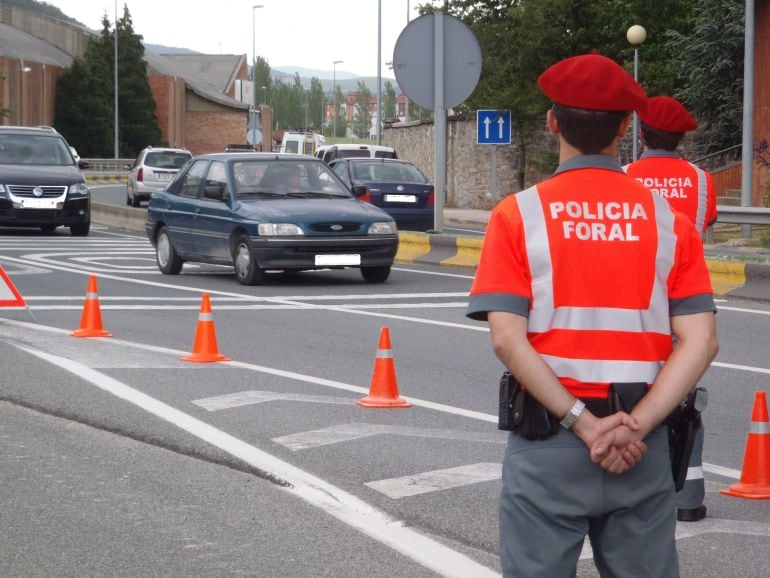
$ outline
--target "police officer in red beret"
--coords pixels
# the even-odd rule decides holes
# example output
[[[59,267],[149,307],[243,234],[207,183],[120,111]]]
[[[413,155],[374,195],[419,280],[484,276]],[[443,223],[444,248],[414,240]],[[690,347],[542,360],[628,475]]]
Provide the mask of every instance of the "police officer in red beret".
[[[631,110],[643,111],[647,101],[644,91],[617,63],[596,53],[569,58],[550,67],[539,77],[539,86],[554,104],[547,114],[547,127],[559,140],[559,165],[553,177],[503,200],[491,213],[466,315],[488,322],[494,351],[529,399],[509,435],[503,463],[503,485],[500,501],[500,550],[504,577],[573,577],[586,535],[590,538],[595,563],[601,575],[665,577],[679,576],[674,535],[676,516],[666,428],[660,424],[695,385],[717,353],[714,301],[700,237],[692,223],[663,199],[626,174],[617,161],[617,144],[628,128]],[[549,417],[534,424],[528,416],[543,414]]]
[[[697,129],[697,122],[681,102],[669,96],[657,96],[649,99],[645,111],[639,114],[641,125],[641,134],[645,149],[639,160],[625,167],[627,173],[659,195],[666,198],[672,208],[687,215],[702,235],[717,219],[715,186],[711,174],[684,159],[677,150],[686,133]],[[701,426],[696,433],[684,487],[676,494],[677,520],[689,522],[701,520],[706,516],[704,476],[702,466],[702,456],[705,427]]]

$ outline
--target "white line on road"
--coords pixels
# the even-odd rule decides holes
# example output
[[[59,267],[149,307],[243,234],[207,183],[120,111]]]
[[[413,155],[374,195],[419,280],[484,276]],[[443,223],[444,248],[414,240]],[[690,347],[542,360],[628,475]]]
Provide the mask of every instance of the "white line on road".
[[[20,346],[21,349],[73,374],[103,390],[140,408],[253,466],[269,473],[290,484],[290,488],[278,487],[420,564],[445,576],[473,577],[498,576],[497,573],[462,554],[406,526],[402,521],[394,519],[387,514],[353,495],[301,469],[174,408],[119,381],[84,365],[34,349]]]
[[[193,400],[192,403],[209,411],[217,411],[250,405],[276,401],[291,401],[330,404],[351,405],[356,401],[352,398],[325,396],[317,396],[266,391],[244,391],[235,393]]]
[[[499,480],[502,475],[502,465],[498,463],[478,463],[457,467],[430,471],[417,474],[364,483],[365,485],[393,499],[414,496],[483,482]]]
[[[504,432],[497,431],[493,433],[424,428],[365,423],[336,424],[329,427],[272,438],[272,441],[293,451],[303,450],[380,435],[386,435],[438,439],[470,441],[484,443],[505,444],[507,439]]]

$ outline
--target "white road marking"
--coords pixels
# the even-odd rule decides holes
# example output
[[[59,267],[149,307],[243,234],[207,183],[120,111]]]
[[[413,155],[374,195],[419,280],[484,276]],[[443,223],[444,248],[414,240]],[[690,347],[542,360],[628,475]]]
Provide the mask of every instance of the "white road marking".
[[[366,423],[336,424],[325,428],[302,432],[275,438],[270,440],[293,451],[303,450],[380,435],[384,435],[425,438],[470,441],[484,443],[505,444],[507,439],[504,432],[496,432],[492,433],[397,426]]]
[[[448,303],[444,304],[436,303],[411,303],[407,304],[347,304],[341,306],[352,311],[393,309],[462,308],[465,304]],[[215,309],[220,310],[299,310],[318,309],[319,307],[311,304],[279,305],[250,304],[246,305],[235,305],[219,304]],[[121,304],[111,305],[102,303],[102,299],[100,296],[100,310],[158,310],[162,311],[183,310],[195,310],[199,308],[194,305],[141,305]],[[83,305],[36,305],[29,308],[36,311],[71,310],[81,310]]]
[[[736,479],[740,479],[741,475],[741,471],[730,468],[725,467],[707,463],[703,463],[702,466],[705,471],[721,476]]]
[[[117,380],[81,364],[31,348],[19,348],[73,374],[103,390],[140,408],[253,466],[267,472],[288,483],[289,487],[277,487],[334,517],[351,527],[424,566],[445,576],[468,577],[499,576],[494,571],[429,537],[420,533],[357,497],[301,469],[174,408]]]
[[[363,484],[393,499],[413,496],[490,481],[502,479],[502,465],[498,463],[477,463],[458,467],[430,471],[417,474],[369,482]]]
[[[734,307],[726,306],[718,306],[719,311],[720,310],[738,312],[750,313],[751,314],[770,315],[770,310],[761,310],[745,308]]]
[[[356,402],[356,398],[350,398],[326,396],[317,396],[302,394],[296,394],[266,391],[259,391],[253,390],[193,400],[192,403],[209,411],[219,411],[248,405],[259,404],[274,401],[286,401],[329,404],[352,405]]]
[[[715,361],[711,363],[711,366],[722,367],[720,368],[732,369],[750,372],[766,374],[770,374],[770,369],[743,365],[732,364],[721,362],[715,362]]]
[[[400,267],[392,267],[392,271],[400,271],[418,274],[440,276],[473,280],[475,276],[471,275],[455,274],[438,271],[431,271],[412,269]]]

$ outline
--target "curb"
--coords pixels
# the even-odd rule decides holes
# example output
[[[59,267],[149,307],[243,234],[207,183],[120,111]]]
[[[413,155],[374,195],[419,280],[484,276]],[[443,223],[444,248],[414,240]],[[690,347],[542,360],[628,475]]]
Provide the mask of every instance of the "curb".
[[[416,263],[450,267],[473,268],[477,266],[483,241],[481,237],[473,237],[413,232],[400,232],[396,261],[405,264]],[[770,301],[770,264],[750,263],[736,261],[707,258],[706,262],[716,296],[731,296],[755,300]],[[92,220],[96,223],[132,232],[145,233],[144,225],[146,217],[146,209],[91,202]]]
[[[85,174],[86,181],[89,185],[94,184],[127,184],[127,175],[119,175],[111,174],[107,175]]]

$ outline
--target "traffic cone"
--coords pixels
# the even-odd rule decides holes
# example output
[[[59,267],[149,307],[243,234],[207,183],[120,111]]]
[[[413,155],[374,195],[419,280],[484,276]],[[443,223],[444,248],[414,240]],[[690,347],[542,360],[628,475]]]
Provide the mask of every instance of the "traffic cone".
[[[79,328],[71,333],[72,336],[79,337],[112,337],[110,333],[103,329],[102,320],[99,303],[96,277],[91,274],[88,286]]]
[[[399,396],[394,363],[388,327],[382,327],[380,335],[378,348],[371,382],[369,395],[355,402],[359,405],[371,408],[401,408],[410,407],[409,403]]]
[[[770,425],[765,391],[756,391],[755,399],[746,447],[740,481],[726,489],[720,491],[720,493],[736,497],[751,499],[770,499]]]
[[[202,300],[193,348],[193,352],[188,356],[181,358],[182,361],[197,362],[209,362],[230,361],[230,359],[220,354],[218,350],[214,324],[211,309],[209,294],[204,292]]]

